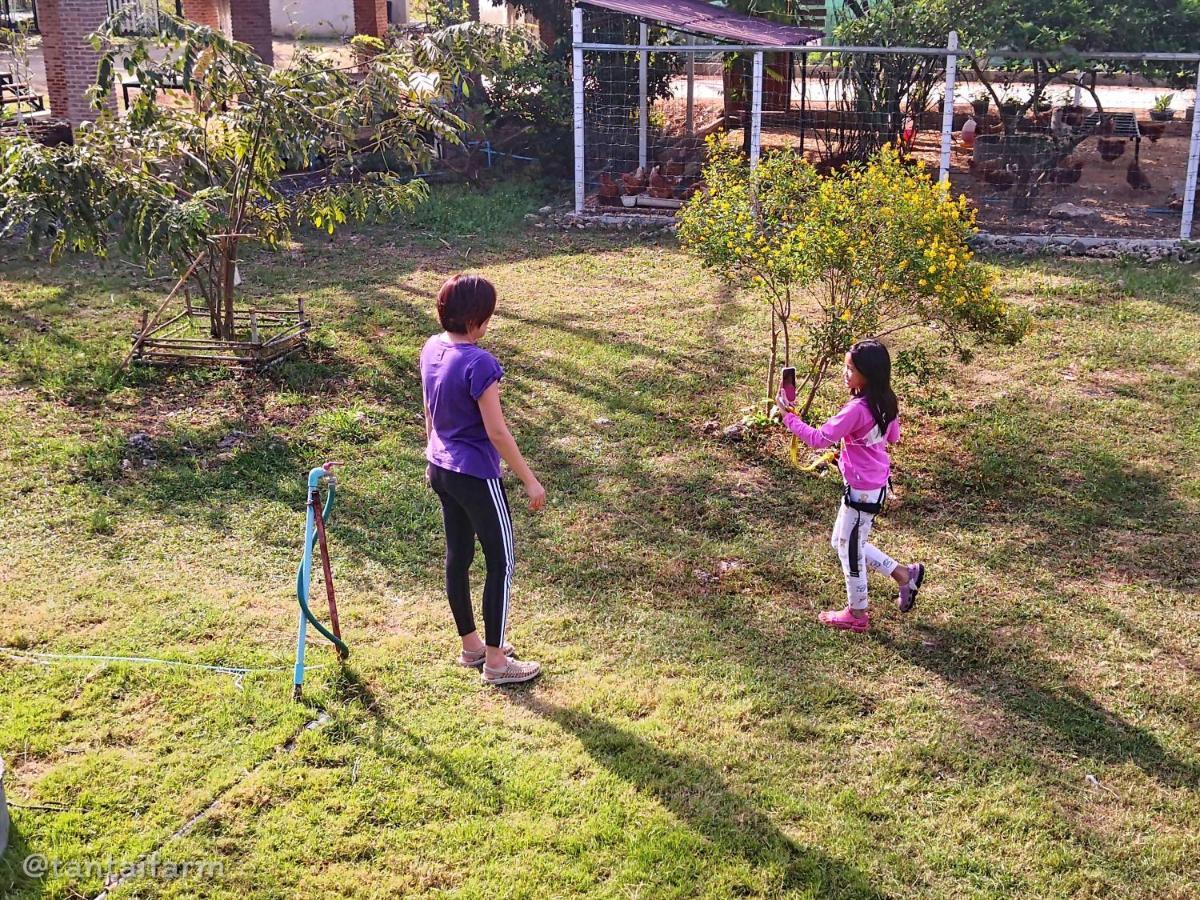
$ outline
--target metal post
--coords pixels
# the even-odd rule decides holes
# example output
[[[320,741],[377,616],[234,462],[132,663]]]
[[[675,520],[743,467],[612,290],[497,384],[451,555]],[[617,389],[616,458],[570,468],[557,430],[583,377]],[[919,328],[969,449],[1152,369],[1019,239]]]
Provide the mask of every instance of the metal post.
[[[750,144],[750,163],[752,169],[756,166],[760,156],[761,132],[763,69],[763,51],[755,51],[753,58],[752,83],[751,127]]]
[[[694,135],[694,88],[695,66],[695,53],[688,53],[686,66],[687,80],[686,107],[686,134],[690,137]],[[689,43],[693,42],[689,38]]]
[[[800,152],[803,157],[805,150],[806,128],[806,101],[808,72],[807,53],[802,53],[801,58],[802,65],[801,76],[800,121]]]
[[[1195,108],[1200,106],[1200,67],[1198,65],[1196,90],[1189,150],[1187,175],[1183,200],[1180,234],[1181,240],[1190,240],[1191,234],[1197,186],[1198,164],[1200,164],[1200,109]]]
[[[572,11],[573,45],[574,137],[575,187],[575,213],[582,214],[584,207],[585,190],[584,99],[584,53],[580,46],[583,41],[583,8],[577,5]]]
[[[951,30],[949,36],[947,48],[949,52],[946,59],[946,75],[941,136],[941,146],[939,176],[939,181],[949,182],[949,174],[954,108],[954,96],[958,43],[957,31]]]
[[[639,164],[644,170],[647,166],[648,154],[648,50],[639,50]],[[648,46],[648,24],[642,20],[639,24],[639,42],[642,47]]]

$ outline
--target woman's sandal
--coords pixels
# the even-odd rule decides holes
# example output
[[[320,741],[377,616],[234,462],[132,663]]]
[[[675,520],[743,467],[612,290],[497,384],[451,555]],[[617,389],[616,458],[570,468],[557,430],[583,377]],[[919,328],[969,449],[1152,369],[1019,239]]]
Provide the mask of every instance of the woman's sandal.
[[[469,651],[463,650],[457,660],[457,664],[466,668],[477,668],[484,665],[486,657],[486,647],[476,651]],[[502,647],[507,658],[512,659],[517,658],[515,650],[511,644],[507,642]]]
[[[541,673],[541,664],[533,661],[520,661],[509,658],[504,669],[500,670],[494,670],[484,664],[481,676],[482,684],[495,686],[521,683],[531,681]]]

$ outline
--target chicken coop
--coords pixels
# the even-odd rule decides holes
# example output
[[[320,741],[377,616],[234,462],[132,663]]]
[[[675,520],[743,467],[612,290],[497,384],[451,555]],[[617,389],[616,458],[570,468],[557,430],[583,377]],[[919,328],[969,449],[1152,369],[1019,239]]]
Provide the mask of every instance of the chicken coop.
[[[699,185],[706,136],[736,130],[746,138],[748,155],[757,158],[762,109],[786,110],[792,103],[792,52],[821,39],[821,31],[804,26],[786,25],[735,13],[700,0],[637,2],[630,0],[588,0],[574,8],[575,142],[576,212],[610,212],[622,215],[671,215]]]
[[[943,47],[846,47],[830,45],[814,27],[781,24],[738,14],[702,1],[583,0],[573,10],[575,179],[575,214],[607,221],[666,221],[701,187],[706,141],[712,136],[740,147],[752,167],[762,155],[788,149],[801,154],[825,175],[872,156],[883,144],[896,144],[914,165],[969,197],[984,231],[1017,235],[1188,238],[1191,234],[1200,136],[1194,111],[1198,54],[1102,54],[1024,59],[1002,52],[973,55],[959,48],[953,31]]]

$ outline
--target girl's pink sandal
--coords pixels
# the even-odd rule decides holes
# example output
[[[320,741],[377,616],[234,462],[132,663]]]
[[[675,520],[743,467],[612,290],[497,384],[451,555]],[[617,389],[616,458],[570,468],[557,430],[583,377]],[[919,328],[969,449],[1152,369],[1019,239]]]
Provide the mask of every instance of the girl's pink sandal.
[[[840,610],[832,611],[823,611],[818,616],[820,623],[828,627],[860,633],[868,631],[869,625],[869,615],[865,613],[860,616],[854,615],[850,608],[846,607]]]

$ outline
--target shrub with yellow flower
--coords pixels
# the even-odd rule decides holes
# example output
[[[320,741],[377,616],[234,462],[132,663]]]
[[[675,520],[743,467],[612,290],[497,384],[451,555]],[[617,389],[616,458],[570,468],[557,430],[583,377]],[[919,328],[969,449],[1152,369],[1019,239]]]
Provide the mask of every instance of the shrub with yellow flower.
[[[708,189],[691,200],[677,216],[681,243],[699,255],[704,265],[763,294],[771,305],[771,350],[767,380],[768,396],[773,396],[780,348],[784,364],[791,364],[793,345],[798,343],[807,396],[800,407],[806,413],[823,379],[854,340],[869,336],[882,337],[911,328],[936,328],[938,339],[965,359],[976,339],[1019,340],[1027,324],[993,294],[994,271],[974,260],[967,242],[976,233],[973,210],[926,174],[915,174],[894,148],[885,147],[868,164],[853,166],[836,177],[822,178],[801,156],[788,152],[771,154],[751,172],[737,150],[710,140],[709,161],[703,176]],[[804,294],[813,300],[813,312],[799,323],[799,342],[792,318],[793,306]]]

